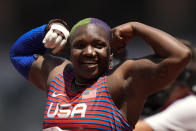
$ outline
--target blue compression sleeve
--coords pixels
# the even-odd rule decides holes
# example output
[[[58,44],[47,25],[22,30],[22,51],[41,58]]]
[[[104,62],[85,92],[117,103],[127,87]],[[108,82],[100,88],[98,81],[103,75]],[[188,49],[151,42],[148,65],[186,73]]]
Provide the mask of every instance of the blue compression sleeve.
[[[28,74],[30,70],[30,68],[32,64],[36,59],[37,58],[33,55],[36,54],[43,54],[46,50],[42,41],[45,35],[45,31],[46,25],[44,25],[37,28],[33,29],[30,31],[21,36],[13,45],[10,52],[10,58],[12,63],[19,73],[20,72],[27,80],[28,78]]]

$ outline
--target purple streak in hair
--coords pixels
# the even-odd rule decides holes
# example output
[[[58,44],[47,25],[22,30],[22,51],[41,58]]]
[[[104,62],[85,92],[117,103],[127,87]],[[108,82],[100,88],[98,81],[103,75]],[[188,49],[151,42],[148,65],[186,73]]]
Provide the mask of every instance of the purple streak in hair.
[[[105,28],[103,29],[107,32],[109,32],[111,28],[103,21],[99,19],[95,18],[90,18],[90,23],[96,24],[97,25],[103,28]]]

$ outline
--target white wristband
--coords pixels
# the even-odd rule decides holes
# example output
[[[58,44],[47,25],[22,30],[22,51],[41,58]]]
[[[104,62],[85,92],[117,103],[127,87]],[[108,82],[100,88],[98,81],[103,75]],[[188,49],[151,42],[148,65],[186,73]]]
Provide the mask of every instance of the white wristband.
[[[65,38],[66,40],[69,35],[69,31],[66,29],[67,28],[62,25],[58,24],[52,24],[51,28],[50,29],[50,30],[54,30],[54,29],[59,31],[62,32]]]

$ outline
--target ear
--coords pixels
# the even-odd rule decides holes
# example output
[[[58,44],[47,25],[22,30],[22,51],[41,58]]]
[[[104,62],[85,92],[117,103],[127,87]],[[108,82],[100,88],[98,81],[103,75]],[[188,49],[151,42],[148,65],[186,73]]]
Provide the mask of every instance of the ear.
[[[113,67],[113,52],[111,52],[109,58],[109,69],[112,69]]]
[[[110,55],[110,61],[114,60],[113,59],[113,52],[111,52]]]

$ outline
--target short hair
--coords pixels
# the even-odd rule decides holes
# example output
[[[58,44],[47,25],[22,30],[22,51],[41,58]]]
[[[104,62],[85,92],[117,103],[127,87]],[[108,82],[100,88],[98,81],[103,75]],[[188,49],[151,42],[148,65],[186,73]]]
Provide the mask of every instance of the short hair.
[[[71,37],[72,35],[78,27],[89,24],[94,24],[102,28],[106,31],[107,34],[109,34],[110,30],[111,29],[109,25],[103,21],[97,18],[86,18],[82,20],[81,20],[75,24],[72,28],[70,32]]]

